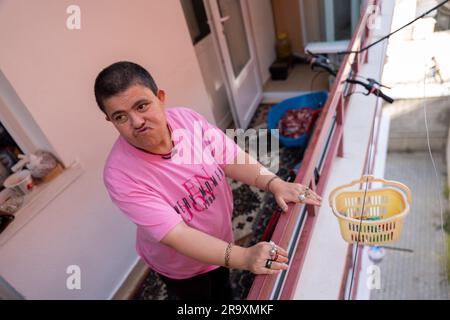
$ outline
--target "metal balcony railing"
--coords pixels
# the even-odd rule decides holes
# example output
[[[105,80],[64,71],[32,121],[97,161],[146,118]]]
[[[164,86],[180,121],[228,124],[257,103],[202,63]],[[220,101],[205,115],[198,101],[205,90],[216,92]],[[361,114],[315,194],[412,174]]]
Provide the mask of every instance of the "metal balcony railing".
[[[353,85],[346,83],[345,80],[358,74],[361,64],[368,62],[368,50],[361,53],[347,54],[343,60],[327,100],[305,153],[302,164],[295,181],[309,187],[322,196],[328,179],[333,159],[337,156],[342,158],[343,154],[344,124],[346,111],[350,99],[348,93],[354,90]],[[280,299],[285,300],[292,299],[295,293],[308,249],[318,212],[318,208],[312,206],[299,204],[294,206],[285,214],[281,215],[272,235],[272,240],[283,248],[287,248],[290,259],[288,271],[281,273],[278,277],[262,275],[256,276],[247,299],[254,300]],[[356,52],[370,44],[372,35],[370,27],[370,21],[379,10],[373,10],[380,5],[381,0],[367,0],[360,19],[347,51]]]

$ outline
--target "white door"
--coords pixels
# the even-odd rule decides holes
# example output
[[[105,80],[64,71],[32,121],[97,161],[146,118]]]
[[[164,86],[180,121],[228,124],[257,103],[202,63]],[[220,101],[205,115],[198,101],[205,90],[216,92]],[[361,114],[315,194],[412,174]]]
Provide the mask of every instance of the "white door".
[[[196,53],[206,89],[213,103],[212,110],[217,127],[225,131],[233,120],[228,96],[224,76],[220,66],[220,59],[217,51],[214,45],[213,36],[210,34],[196,44],[194,48]]]
[[[216,126],[223,130],[227,129],[233,120],[227,91],[225,81],[225,76],[221,66],[221,59],[218,47],[213,38],[206,11],[205,6],[202,0],[181,0],[181,3],[199,64],[206,90],[212,101],[212,112],[214,116]]]
[[[230,97],[230,101],[231,109],[236,126],[240,128],[246,129],[251,121],[252,117],[262,98],[262,86],[259,76],[256,58],[250,29],[248,8],[246,0],[205,0],[209,14],[210,25],[219,47],[226,78],[227,90]]]

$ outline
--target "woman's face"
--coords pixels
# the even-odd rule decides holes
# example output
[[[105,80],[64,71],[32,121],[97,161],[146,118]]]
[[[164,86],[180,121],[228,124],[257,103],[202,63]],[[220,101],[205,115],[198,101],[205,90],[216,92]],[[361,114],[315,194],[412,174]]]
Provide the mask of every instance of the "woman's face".
[[[163,153],[166,151],[161,149],[166,145],[168,136],[170,139],[170,133],[167,127],[167,122],[164,110],[165,93],[163,90],[159,90],[156,95],[147,87],[138,84],[130,87],[125,91],[107,99],[104,102],[105,111],[107,115],[106,119],[114,124],[120,135],[126,139],[132,145],[143,150],[156,153]]]

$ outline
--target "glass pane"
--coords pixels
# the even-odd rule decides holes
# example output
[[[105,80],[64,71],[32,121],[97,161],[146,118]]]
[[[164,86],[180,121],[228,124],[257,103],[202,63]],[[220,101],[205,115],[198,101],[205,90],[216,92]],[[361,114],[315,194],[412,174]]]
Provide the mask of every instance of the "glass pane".
[[[437,22],[436,27],[436,31],[441,31],[450,30],[450,3],[446,3],[445,5],[439,8],[436,17]]]
[[[319,42],[326,41],[326,37],[325,30],[326,29],[325,22],[325,12],[324,5],[323,1],[313,0],[302,0],[303,10],[302,18],[304,19],[304,23],[306,36],[308,43],[313,42]]]
[[[352,0],[339,0],[339,2],[334,2],[334,21],[335,39],[336,41],[341,40],[346,40],[351,39],[352,33],[352,6],[351,4]]]
[[[197,43],[210,34],[210,29],[208,24],[207,19],[206,11],[204,5],[203,0],[181,0],[181,2],[186,20],[187,22],[192,41],[195,45]]]
[[[250,49],[249,47],[245,28],[240,0],[218,0],[219,8],[222,18],[229,19],[223,22],[225,36],[228,46],[235,77],[237,78],[250,59]]]

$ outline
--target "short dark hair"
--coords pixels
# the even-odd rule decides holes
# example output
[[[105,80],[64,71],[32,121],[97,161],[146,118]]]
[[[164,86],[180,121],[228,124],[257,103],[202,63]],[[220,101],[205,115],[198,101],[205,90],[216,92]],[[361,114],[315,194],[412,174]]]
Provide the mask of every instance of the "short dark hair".
[[[96,79],[94,88],[96,101],[100,109],[106,114],[104,105],[104,101],[109,98],[125,91],[130,87],[137,84],[142,85],[150,89],[157,96],[158,88],[151,74],[143,67],[135,63],[125,61],[121,61],[111,65],[100,72]]]

